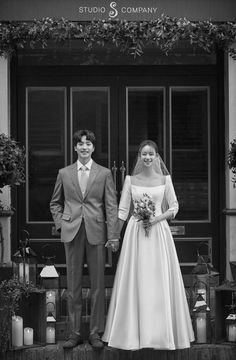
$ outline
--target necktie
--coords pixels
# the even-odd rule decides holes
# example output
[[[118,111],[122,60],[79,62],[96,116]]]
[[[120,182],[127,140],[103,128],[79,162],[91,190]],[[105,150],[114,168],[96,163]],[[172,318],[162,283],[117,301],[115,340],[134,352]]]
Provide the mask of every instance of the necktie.
[[[87,168],[86,166],[82,166],[80,169],[81,171],[80,182],[80,186],[83,196],[84,196],[86,189],[88,180],[88,176],[87,171],[86,173]]]

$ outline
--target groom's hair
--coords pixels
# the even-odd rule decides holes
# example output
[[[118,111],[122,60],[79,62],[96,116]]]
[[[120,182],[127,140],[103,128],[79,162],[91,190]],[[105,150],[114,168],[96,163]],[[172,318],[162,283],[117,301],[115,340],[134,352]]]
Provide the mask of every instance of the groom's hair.
[[[96,139],[94,133],[91,131],[86,129],[82,129],[75,132],[73,136],[73,145],[76,146],[78,142],[80,142],[83,136],[86,136],[86,139],[90,141],[95,147]]]

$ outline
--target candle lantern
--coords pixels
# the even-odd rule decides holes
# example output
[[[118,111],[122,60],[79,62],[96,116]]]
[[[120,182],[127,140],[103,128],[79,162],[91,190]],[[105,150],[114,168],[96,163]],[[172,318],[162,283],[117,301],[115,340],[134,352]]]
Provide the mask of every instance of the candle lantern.
[[[56,269],[54,264],[55,256],[53,255],[48,255],[50,254],[43,256],[44,262],[45,264],[40,274],[40,283],[43,288],[46,289],[46,314],[51,313],[52,313],[55,319],[57,319],[59,315],[59,307],[60,309],[59,303],[60,279],[59,274]]]
[[[210,309],[206,303],[203,297],[204,293],[199,290],[198,290],[196,302],[192,311],[192,315],[193,327],[195,335],[195,342],[198,343],[206,343],[210,342],[211,338],[211,334],[210,319],[209,314],[210,316]]]
[[[232,342],[236,343],[236,313],[235,309],[230,312],[230,313],[227,317],[225,323],[226,321],[226,339],[228,342]]]
[[[230,312],[226,318],[225,322],[226,328],[226,339],[228,342],[232,342],[236,343],[236,304],[234,303],[234,299],[236,294],[233,290],[232,293],[232,301],[231,305],[226,305],[227,308],[228,306]]]
[[[202,297],[207,304],[209,303],[209,283],[208,283],[206,278],[205,277],[201,277],[201,275],[197,275],[195,278],[195,281],[193,285],[194,292],[192,293],[196,296],[195,297],[194,301],[197,302],[196,301],[198,294],[201,294]]]
[[[56,320],[52,312],[50,310],[49,313],[47,315],[47,320],[46,318],[47,323],[46,328],[46,343],[50,344],[54,344],[56,341],[56,335],[55,337],[56,331]]]
[[[208,243],[204,242],[205,243],[200,243],[199,247],[197,251],[197,264],[193,269],[191,273],[192,279],[192,283],[194,290],[193,294],[195,294],[195,298],[192,303],[196,302],[196,293],[200,292],[205,302],[210,306],[211,310],[211,316],[215,316],[215,289],[219,284],[219,272],[211,265],[210,258],[208,254],[200,254],[200,250],[203,245],[206,245],[209,252],[209,247]]]
[[[37,273],[37,256],[35,252],[30,248],[29,243],[29,235],[28,231],[22,229],[21,233],[20,246],[18,250],[16,251],[12,257],[13,273],[18,279],[21,283],[29,283],[31,282],[35,287],[36,285]]]

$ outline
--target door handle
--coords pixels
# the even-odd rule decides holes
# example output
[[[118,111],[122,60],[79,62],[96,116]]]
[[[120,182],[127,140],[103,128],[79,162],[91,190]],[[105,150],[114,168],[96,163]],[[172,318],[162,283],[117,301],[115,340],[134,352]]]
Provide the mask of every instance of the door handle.
[[[115,189],[117,190],[117,170],[118,170],[116,166],[116,162],[114,160],[113,164],[112,171],[113,180],[115,185]]]
[[[184,224],[183,226],[176,226],[170,225],[170,228],[172,235],[185,235],[185,228]]]
[[[122,188],[123,188],[125,177],[126,168],[125,167],[124,160],[123,162],[122,160],[120,169],[121,175],[121,182]]]

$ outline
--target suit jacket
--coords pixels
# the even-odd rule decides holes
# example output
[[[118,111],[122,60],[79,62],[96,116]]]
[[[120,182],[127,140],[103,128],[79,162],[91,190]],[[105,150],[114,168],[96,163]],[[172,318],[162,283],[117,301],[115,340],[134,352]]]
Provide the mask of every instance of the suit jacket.
[[[86,191],[83,197],[79,184],[77,170],[77,161],[71,165],[59,170],[54,190],[50,204],[50,208],[57,230],[61,230],[61,240],[64,242],[69,242],[73,240],[79,229],[83,218],[85,225],[88,242],[93,245],[102,244],[107,240],[119,238],[116,193],[111,171],[108,169],[99,165],[93,161],[91,168]]]

